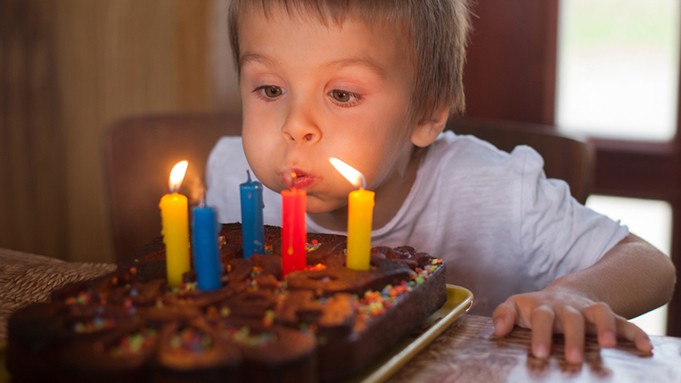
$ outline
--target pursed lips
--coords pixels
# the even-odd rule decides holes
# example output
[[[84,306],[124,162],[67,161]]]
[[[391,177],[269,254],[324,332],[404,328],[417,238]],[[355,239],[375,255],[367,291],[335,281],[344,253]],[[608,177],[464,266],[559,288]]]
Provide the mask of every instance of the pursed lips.
[[[318,181],[318,177],[316,177],[300,169],[294,168],[284,174],[284,180],[287,185],[301,189],[308,188]]]

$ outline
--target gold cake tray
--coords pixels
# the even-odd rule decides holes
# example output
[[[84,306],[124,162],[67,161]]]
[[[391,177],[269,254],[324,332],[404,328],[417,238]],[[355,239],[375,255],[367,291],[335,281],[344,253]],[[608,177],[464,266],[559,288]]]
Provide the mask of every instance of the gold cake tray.
[[[411,359],[429,344],[470,308],[473,300],[473,294],[467,289],[460,286],[447,284],[447,299],[444,305],[427,319],[422,326],[424,331],[411,335],[393,348],[387,353],[369,369],[351,379],[347,383],[378,383],[384,381],[399,370]],[[9,382],[10,378],[5,366],[5,340],[0,340],[0,383]]]
[[[450,326],[471,307],[473,300],[473,295],[471,291],[461,286],[447,284],[447,299],[444,305],[425,320],[422,326],[423,331],[414,333],[402,341],[383,356],[369,369],[347,381],[349,383],[379,383],[384,381],[401,369],[405,364],[421,351]]]

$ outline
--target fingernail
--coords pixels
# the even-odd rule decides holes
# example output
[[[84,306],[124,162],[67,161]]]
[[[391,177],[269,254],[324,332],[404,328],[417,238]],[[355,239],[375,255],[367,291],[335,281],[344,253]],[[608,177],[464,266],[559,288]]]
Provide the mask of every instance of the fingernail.
[[[567,356],[566,357],[568,362],[570,363],[577,364],[582,362],[582,351],[577,348],[574,348],[570,349]]]
[[[548,357],[548,350],[546,346],[542,344],[534,346],[534,350],[533,353],[535,357],[542,359],[544,359]]]
[[[616,338],[613,332],[609,331],[607,331],[602,334],[601,345],[604,347],[614,347],[616,344]]]
[[[494,333],[495,335],[499,335],[501,332],[500,326],[502,321],[501,318],[495,317],[497,318],[493,318],[493,323]]]

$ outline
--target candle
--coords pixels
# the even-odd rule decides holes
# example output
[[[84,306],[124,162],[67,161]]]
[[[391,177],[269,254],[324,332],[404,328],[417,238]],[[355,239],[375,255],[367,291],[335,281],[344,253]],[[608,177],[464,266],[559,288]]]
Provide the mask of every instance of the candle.
[[[203,202],[199,206],[195,207],[192,212],[192,247],[194,259],[194,268],[196,273],[198,288],[203,291],[211,291],[221,288],[221,282],[222,266],[220,260],[218,242],[219,228],[214,209],[206,206]]]
[[[281,191],[283,205],[282,228],[282,272],[284,276],[289,273],[298,270],[303,270],[306,266],[306,222],[305,218],[306,206],[306,191],[298,189],[294,186],[287,190]]]
[[[177,192],[182,182],[187,169],[188,161],[180,161],[172,169],[169,179],[169,185],[170,193],[164,195],[161,199],[159,204],[161,211],[163,240],[166,246],[166,271],[168,284],[175,287],[181,283],[183,274],[190,270],[188,214],[188,204],[187,197]]]
[[[262,183],[255,181],[251,181],[250,172],[247,171],[248,180],[240,185],[241,213],[242,223],[243,256],[248,259],[253,254],[264,254],[264,236]]]
[[[374,191],[365,190],[366,184],[364,177],[361,173],[342,161],[336,158],[330,158],[329,160],[334,167],[352,184],[359,189],[349,192],[348,199],[348,214],[347,229],[348,235],[347,242],[346,267],[356,270],[369,270],[370,265],[371,233],[374,202]]]

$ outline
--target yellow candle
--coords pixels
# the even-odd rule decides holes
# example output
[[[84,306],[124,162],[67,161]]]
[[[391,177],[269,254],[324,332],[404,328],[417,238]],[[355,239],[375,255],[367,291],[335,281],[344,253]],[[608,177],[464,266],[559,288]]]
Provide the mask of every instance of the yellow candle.
[[[346,259],[346,267],[356,270],[369,270],[370,266],[371,234],[375,192],[371,191],[365,190],[365,181],[364,177],[361,173],[342,161],[336,158],[330,158],[329,160],[334,167],[351,183],[359,189],[349,193],[348,198],[347,244]]]
[[[374,192],[366,190],[360,187],[360,189],[350,192],[348,196],[348,225],[347,229],[348,233],[347,245],[346,266],[351,269],[358,270],[369,270],[370,264],[371,234],[374,200]]]
[[[188,201],[187,197],[177,192],[182,182],[188,165],[188,161],[181,161],[176,164],[171,172],[169,183],[170,193],[166,194],[161,198],[159,206],[161,210],[163,240],[166,246],[166,271],[168,284],[175,287],[181,283],[183,274],[190,270],[189,241],[188,212]]]

